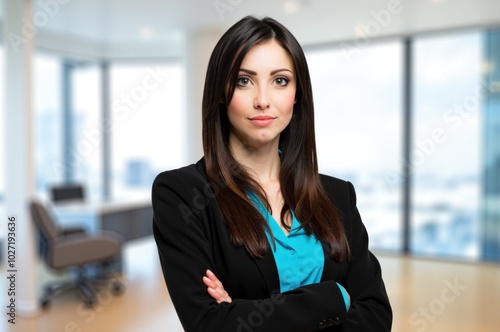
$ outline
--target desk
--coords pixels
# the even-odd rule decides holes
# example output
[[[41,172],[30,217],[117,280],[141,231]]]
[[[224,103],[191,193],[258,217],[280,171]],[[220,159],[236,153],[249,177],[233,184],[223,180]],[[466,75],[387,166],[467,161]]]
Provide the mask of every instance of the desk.
[[[59,223],[63,227],[71,227],[77,226],[85,228],[90,234],[95,233],[101,230],[109,230],[121,234],[127,241],[152,234],[152,223],[153,213],[150,200],[144,200],[140,201],[115,201],[96,203],[89,203],[78,201],[71,201],[58,203],[53,205],[55,215]]]

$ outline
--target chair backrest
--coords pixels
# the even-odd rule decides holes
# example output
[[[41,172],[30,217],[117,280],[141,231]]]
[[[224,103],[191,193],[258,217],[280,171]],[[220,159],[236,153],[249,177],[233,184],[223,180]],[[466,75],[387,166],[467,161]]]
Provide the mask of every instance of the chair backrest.
[[[48,212],[44,205],[37,201],[32,201],[30,204],[30,209],[33,220],[35,223],[45,241],[50,241],[58,237],[59,233],[58,229],[53,219]]]
[[[84,190],[83,185],[79,184],[66,184],[64,185],[53,186],[51,189],[51,198],[53,202],[57,202],[67,200],[84,200]]]

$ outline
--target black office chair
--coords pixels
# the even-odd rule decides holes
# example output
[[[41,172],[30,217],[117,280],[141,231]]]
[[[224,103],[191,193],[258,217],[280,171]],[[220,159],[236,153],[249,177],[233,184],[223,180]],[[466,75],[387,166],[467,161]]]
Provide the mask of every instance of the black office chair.
[[[57,203],[67,201],[85,201],[85,194],[84,185],[76,183],[74,184],[66,184],[54,185],[50,187],[50,195],[52,203]],[[86,233],[84,227],[74,226],[62,229],[61,232],[67,235],[81,233]],[[42,236],[40,236],[39,246],[38,251],[40,256],[44,256],[45,245],[44,240]]]
[[[115,294],[121,293],[125,287],[117,278],[105,279],[98,277],[92,277],[88,275],[89,267],[94,266],[101,268],[106,265],[112,268],[114,262],[120,262],[121,250],[123,239],[120,235],[110,232],[103,233],[95,236],[90,236],[84,233],[65,234],[58,229],[56,224],[43,203],[33,200],[30,204],[31,215],[41,237],[43,237],[44,248],[42,257],[45,263],[52,269],[58,271],[76,270],[76,277],[68,281],[51,283],[45,286],[44,293],[40,301],[42,307],[46,307],[49,303],[51,297],[57,293],[73,288],[78,288],[84,297],[85,304],[90,307],[96,302],[96,287],[102,285],[111,286],[111,291]]]

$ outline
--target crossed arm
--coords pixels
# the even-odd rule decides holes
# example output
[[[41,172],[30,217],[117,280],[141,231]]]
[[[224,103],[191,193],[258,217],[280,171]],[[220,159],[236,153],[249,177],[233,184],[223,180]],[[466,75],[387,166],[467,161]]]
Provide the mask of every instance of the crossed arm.
[[[206,271],[206,275],[202,278],[204,283],[207,287],[207,291],[210,296],[217,301],[218,305],[223,302],[231,303],[232,299],[224,288],[220,281],[211,270],[207,269]],[[348,298],[347,303],[350,303],[350,296],[346,290],[342,286],[342,291],[346,293]]]
[[[212,272],[215,265],[211,258],[211,247],[206,235],[218,235],[217,223],[208,223],[204,214],[210,214],[211,205],[202,210],[190,210],[186,221],[186,209],[190,209],[193,201],[193,188],[203,190],[203,182],[199,184],[188,176],[181,177],[172,171],[159,176],[153,187],[152,201],[155,214],[153,227],[166,284],[181,321],[186,331],[236,330],[243,319],[251,318],[253,314],[273,300],[273,296],[267,297],[263,292],[259,300],[244,298],[233,298],[237,294],[228,294],[222,282]],[[319,283],[305,286],[283,293],[280,297],[280,304],[273,307],[273,314],[265,317],[256,330],[263,331],[274,331],[278,329],[292,331],[310,331],[318,329],[328,317],[338,317],[343,326],[334,328],[342,330],[355,328],[359,331],[389,331],[392,318],[390,307],[382,281],[380,268],[377,261],[369,252],[367,246],[367,235],[355,207],[355,202],[352,202],[352,211],[346,210],[347,219],[354,235],[352,240],[353,260],[349,262],[346,276],[341,279],[353,300],[348,317],[341,303],[342,295],[333,277]],[[314,311],[306,310],[314,306]]]

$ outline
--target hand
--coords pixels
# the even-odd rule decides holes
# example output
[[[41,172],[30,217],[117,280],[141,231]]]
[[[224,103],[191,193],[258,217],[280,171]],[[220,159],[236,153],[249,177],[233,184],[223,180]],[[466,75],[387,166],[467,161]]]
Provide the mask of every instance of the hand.
[[[206,274],[203,278],[203,283],[207,286],[207,290],[210,296],[216,300],[219,305],[222,302],[227,302],[231,304],[232,300],[228,293],[224,289],[222,284],[213,272],[207,269]]]

